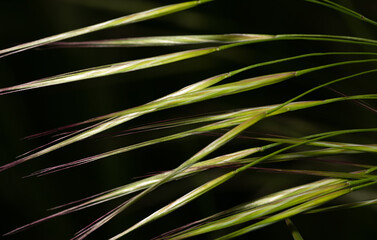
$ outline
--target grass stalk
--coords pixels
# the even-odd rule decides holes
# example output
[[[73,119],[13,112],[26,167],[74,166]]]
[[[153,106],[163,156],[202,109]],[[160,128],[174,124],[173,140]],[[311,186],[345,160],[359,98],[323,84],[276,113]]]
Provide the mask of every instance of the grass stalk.
[[[195,1],[191,1],[175,4],[165,6],[126,16],[110,20],[100,23],[86,27],[59,34],[34,41],[22,44],[12,47],[0,50],[0,58],[16,53],[51,43],[82,35],[101,30],[119,26],[148,20],[191,8],[203,3],[209,2],[214,0],[199,0]]]

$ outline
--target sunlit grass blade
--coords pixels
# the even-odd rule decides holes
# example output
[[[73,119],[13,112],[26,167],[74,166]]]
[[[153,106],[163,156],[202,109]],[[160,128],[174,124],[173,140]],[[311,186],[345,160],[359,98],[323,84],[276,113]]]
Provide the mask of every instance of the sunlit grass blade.
[[[101,194],[97,194],[88,198],[58,207],[59,208],[68,206],[74,204],[78,204],[33,222],[18,228],[10,233],[15,233],[24,230],[32,226],[51,219],[61,216],[109,201],[147,188],[160,180],[170,172],[165,172],[134,182],[118,188],[107,191]],[[257,160],[259,157],[249,158],[243,158],[246,156],[278,146],[278,144],[270,144],[265,146],[247,149],[238,152],[232,153],[197,163],[186,170],[175,176],[170,180],[177,180],[212,168],[236,165],[249,163]],[[359,152],[340,149],[321,149],[323,150],[308,151],[283,154],[277,155],[266,160],[265,163],[280,161],[288,161],[310,157],[315,157],[337,154],[354,154]],[[297,174],[313,174],[317,176],[325,176],[336,177],[341,176],[337,173],[333,174],[328,172],[319,173],[302,171]],[[342,175],[343,177],[360,178],[365,178],[370,175],[361,174],[359,175],[352,175],[348,176]],[[371,168],[372,166],[361,165],[363,168],[367,167]],[[316,187],[319,184],[315,183]]]
[[[115,216],[116,214],[120,212],[125,208],[122,208],[130,205],[126,204],[132,202],[132,200],[126,203],[121,207],[116,210],[115,212],[111,212],[111,216]],[[108,216],[103,219],[105,221],[99,221],[97,225],[96,223],[96,227],[98,227],[102,225],[105,222],[111,219],[112,218]],[[160,183],[168,180],[173,176],[169,176],[164,179],[163,179],[158,183],[154,185],[162,184]],[[87,234],[96,229],[94,228],[89,228],[89,231],[84,231],[83,234]],[[189,167],[190,164],[193,164],[189,162],[189,164],[185,163],[187,164],[183,167]],[[278,106],[280,107],[274,109],[277,111],[281,109],[282,107]],[[222,182],[223,181],[217,181],[216,180],[215,185]],[[228,140],[227,137],[221,137],[226,141]],[[258,117],[264,118],[265,116],[266,115],[261,115]],[[153,189],[153,184],[152,187],[144,191],[145,192],[149,191],[147,190],[149,189]],[[237,130],[237,132],[242,131],[243,127],[241,127],[241,130]],[[251,123],[252,125],[254,120],[250,122],[246,124],[248,124]],[[210,151],[208,152],[212,151],[211,146],[209,146]],[[268,112],[272,113],[275,111],[269,111]],[[173,172],[172,175],[178,174]],[[136,195],[138,196],[142,196],[143,192],[141,195]],[[179,169],[178,169],[178,171],[183,171]],[[246,127],[249,125],[245,125]],[[132,199],[136,199],[138,198],[134,198]],[[255,119],[258,120],[259,118]],[[288,104],[287,102],[286,106]]]
[[[138,47],[161,46],[173,46],[178,45],[201,44],[209,43],[220,44],[239,42],[272,38],[275,37],[271,35],[255,34],[220,34],[218,35],[193,35],[171,36],[157,36],[145,37],[127,38],[117,39],[103,40],[93,41],[71,42],[59,42],[47,45],[50,47],[80,47],[78,48],[87,47]]]
[[[210,152],[216,149],[209,145],[207,150],[200,152],[187,162],[181,165],[182,167],[177,169],[157,183],[153,185],[146,190],[129,201],[120,207],[115,211],[111,212],[111,216],[114,216],[118,213],[125,209],[124,208],[129,206],[129,204],[135,201],[141,196],[155,187],[172,178],[173,176],[187,168],[191,165]],[[229,132],[229,136],[225,135],[219,138],[224,143],[228,141],[241,131],[242,131],[247,127],[251,125],[256,121],[258,121],[266,116],[266,113],[257,115],[257,118],[251,119],[247,121],[235,128]],[[94,228],[89,228],[88,231],[84,231],[83,234],[85,235],[95,230],[95,229],[111,219],[110,216],[107,216],[97,223]],[[227,180],[227,176],[226,178],[217,180],[213,183],[214,185],[221,184],[222,182]],[[274,109],[276,110],[267,111],[271,114],[275,111],[281,110],[284,106],[280,105]],[[214,145],[218,144],[214,140]],[[239,170],[233,172],[237,174]],[[289,105],[288,101],[285,105]],[[263,77],[262,80],[266,80]],[[295,145],[300,145],[299,143]],[[273,79],[274,81],[277,79]],[[79,235],[79,237],[83,235]],[[286,77],[288,76],[283,76]],[[242,169],[244,168],[239,168]]]
[[[353,102],[358,105],[361,106],[366,109],[372,112],[377,114],[377,109],[372,106],[364,101],[362,100],[354,100]],[[327,87],[326,88],[332,91],[341,96],[347,96],[347,94],[345,94],[339,91],[334,89],[335,88]]]
[[[377,46],[377,41],[372,39],[361,38],[348,36],[327,35],[309,34],[281,34],[279,35],[275,35],[275,38],[270,40],[272,41],[279,40],[301,40],[320,41],[337,42],[341,43],[360,44],[362,45]],[[241,44],[243,43],[238,43]]]
[[[305,137],[305,139],[310,139],[301,143],[297,143],[293,145],[280,149],[262,157],[237,169],[212,180],[195,189],[187,194],[176,200],[172,203],[157,211],[140,221],[136,224],[122,232],[110,239],[114,240],[117,239],[142,226],[175,210],[200,196],[218,186],[234,177],[236,175],[248,169],[253,166],[274,156],[280,153],[288,150],[305,144],[311,142],[317,141],[323,139],[340,135],[344,134],[366,132],[372,132],[377,131],[374,127],[373,129],[361,129],[343,130],[331,132],[323,133]],[[176,168],[172,175],[176,175],[180,172]],[[148,188],[145,192],[149,189],[153,189],[155,185],[150,188]],[[142,193],[136,196],[142,196],[143,192]],[[371,178],[365,178],[368,180]],[[164,180],[160,181],[163,182]]]
[[[231,127],[240,123],[246,118],[239,118],[226,120],[214,124],[210,124],[203,127],[201,127],[167,136],[147,141],[128,146],[103,153],[93,156],[78,160],[73,162],[60,165],[44,169],[36,172],[30,175],[31,176],[37,175],[39,176],[67,169],[95,161],[118,154],[126,152],[151,145],[173,140],[190,136],[200,133],[206,132],[218,129],[223,128]]]
[[[6,49],[0,50],[0,58],[11,54],[30,49],[47,44],[90,33],[93,32],[118,26],[134,23],[151,19],[170,14],[176,12],[185,10],[196,6],[203,3],[209,2],[214,0],[198,0],[196,1],[191,1],[175,4],[165,6],[153,9],[122,17],[111,20],[90,26],[67,32],[48,37],[38,40],[22,44],[12,47]]]
[[[350,189],[343,189],[338,191],[329,193],[323,196],[319,196],[319,197],[315,199],[301,204],[297,206],[291,208],[281,213],[279,213],[268,218],[260,221],[247,227],[221,237],[217,239],[220,240],[230,239],[239,236],[243,235],[249,232],[266,226],[285,219],[306,211],[339,197],[344,195],[350,192]]]
[[[347,186],[346,181],[337,179],[325,179],[309,184],[296,187],[272,194],[252,202],[246,203],[221,212],[202,220],[198,221],[198,224],[186,230],[175,233],[172,235],[162,237],[161,239],[183,239],[230,227],[263,217],[268,215],[307,201],[317,196],[338,190]]]
[[[143,179],[106,192],[98,196],[97,195],[91,199],[80,204],[58,212],[49,216],[26,225],[15,229],[12,233],[24,230],[29,227],[47,220],[73,212],[111,200],[120,197],[145,189],[158,182],[167,175],[171,174],[171,172],[166,172]],[[245,164],[257,160],[258,158],[241,159],[247,156],[276,146],[279,144],[271,144],[265,146],[247,149],[237,152],[221,156],[201,162],[195,164],[186,170],[174,176],[171,180],[175,180],[192,175],[193,173],[197,173],[205,170],[211,168],[231,165],[234,164]],[[277,155],[269,160],[274,161],[275,159],[282,160],[295,159],[304,157],[324,155],[331,154],[339,154],[338,150],[336,153],[331,150],[323,150],[321,153],[312,151],[292,153],[293,154],[287,154]],[[343,150],[344,153],[347,152]],[[295,190],[300,190],[301,188]]]
[[[181,173],[175,176],[172,180],[175,180],[196,174],[205,170],[214,168],[245,164],[252,162],[258,159],[257,157],[249,158],[241,158],[256,152],[261,152],[267,149],[278,146],[278,144],[270,144],[265,146],[247,149],[233,153],[224,155],[197,163]],[[70,209],[69,211],[75,211],[84,207],[91,206],[136,192],[146,188],[152,184],[163,178],[163,176],[169,173],[165,172],[146,178],[106,192],[102,194],[98,194],[94,196],[89,200],[81,204]],[[290,161],[305,158],[323,156],[345,154],[355,154],[360,152],[340,149],[321,149],[321,150],[297,152],[294,153],[282,154],[277,155],[266,160],[264,163],[280,161]],[[358,167],[365,168],[371,168],[375,166],[359,164],[354,164]],[[327,173],[320,176],[327,176],[336,177]],[[365,178],[365,175],[358,176],[356,178]],[[57,208],[65,206],[72,205],[73,203],[67,204]],[[352,175],[347,177],[355,178],[355,175]],[[308,175],[308,172],[303,173]]]
[[[304,240],[302,236],[295,225],[290,218],[286,218],[288,219],[285,219],[285,222],[291,233],[294,240]]]
[[[117,213],[119,213],[150,192],[155,189],[160,185],[168,181],[181,172],[188,168],[195,163],[224,144],[229,141],[242,131],[263,119],[267,116],[268,112],[263,112],[247,120],[229,131],[208,145],[192,157],[183,163],[175,169],[168,175],[142,192],[120,206],[122,207],[117,208]],[[237,174],[258,163],[290,148],[302,145],[304,143],[299,143],[280,150],[261,158],[254,162],[248,164],[220,177],[213,180],[204,185],[204,190],[200,187],[188,194],[190,197],[183,196],[189,201],[197,197],[228,180]],[[123,236],[134,229],[154,219],[153,215],[140,222],[129,229],[115,236],[113,240]],[[309,142],[336,135],[358,131],[373,131],[370,129],[366,130],[355,130],[343,131],[332,133],[323,136],[321,135],[315,139],[306,141]],[[110,220],[115,214],[111,213],[111,217],[106,217],[106,221],[101,221],[92,228],[87,230],[82,234],[89,234]],[[274,110],[268,111],[270,114],[283,108],[284,106],[288,105],[291,100],[290,100],[284,104],[277,106]],[[299,97],[306,94],[308,91],[303,94],[299,95]],[[172,206],[181,206],[181,204],[175,205]],[[159,212],[156,216],[160,216]],[[176,200],[180,202],[182,201]]]
[[[272,106],[261,107],[255,108],[247,109],[230,113],[206,117],[197,119],[189,120],[189,123],[195,122],[196,123],[201,122],[212,121],[217,120],[217,122],[200,127],[170,135],[139,143],[107,152],[94,156],[75,161],[76,162],[69,163],[39,171],[34,174],[44,174],[65,169],[94,161],[111,156],[154,144],[181,138],[201,133],[212,131],[219,129],[231,127],[241,123],[249,118],[268,110],[277,106],[276,104]],[[299,102],[290,104],[285,108],[273,113],[272,115],[280,114],[289,111],[293,111],[302,109],[321,105],[327,103],[327,101],[309,101],[307,102]]]
[[[261,152],[267,149],[278,146],[278,144],[270,144],[260,147],[252,148],[220,156],[213,159],[206,160],[195,164],[183,172],[175,176],[172,180],[178,179],[192,175],[208,169],[244,164],[249,163],[258,159],[257,157],[249,158],[240,158],[249,155],[255,152]],[[77,207],[80,208],[86,206],[90,206],[120,197],[125,196],[131,193],[144,189],[160,179],[168,172],[162,173],[140,180],[112,190],[106,191],[105,193],[93,196],[90,200]],[[305,158],[323,156],[345,154],[355,154],[360,152],[340,149],[320,149],[322,150],[307,151],[284,154],[280,154],[266,160],[264,163],[286,161],[290,161]],[[373,166],[361,164],[355,164],[355,166],[363,168],[372,168]],[[74,203],[66,204],[58,208],[69,205]],[[352,178],[355,177],[353,174]]]
[[[246,203],[198,221],[197,221],[186,230],[176,229],[155,239],[184,239],[233,226],[255,219],[263,217],[266,218],[235,233],[241,235],[247,232],[261,228],[276,222],[303,212],[309,213],[315,210],[309,210],[317,206],[333,199],[333,197],[328,198],[328,194],[332,194],[341,191],[345,194],[355,190],[350,183],[340,179],[325,179],[313,183],[309,185],[305,185],[279,192],[267,197],[267,200],[262,199],[255,202]],[[270,217],[267,216],[273,213],[286,210]],[[375,178],[362,180],[366,182],[375,180]],[[344,194],[334,194],[335,198]],[[322,198],[319,205],[318,199]],[[309,189],[305,186],[312,186]],[[230,237],[233,233],[226,236]],[[257,213],[262,215],[255,215]]]
[[[324,142],[312,142],[314,143],[309,143],[309,145],[323,147],[334,148],[338,148],[352,150],[376,153],[377,151],[377,145],[370,145],[356,144],[344,143]],[[285,143],[289,143],[291,144],[300,142],[304,141],[302,139],[286,138],[258,138],[258,139],[272,142]]]
[[[332,55],[377,55],[377,53],[371,52],[326,52],[322,53],[312,53],[306,54],[290,57],[279,59],[269,61],[250,65],[236,70],[221,74],[201,81],[188,86],[172,94],[166,96],[155,101],[159,101],[166,98],[188,92],[191,92],[206,88],[222,80],[233,76],[248,70],[254,69],[255,68],[283,62],[295,60],[304,58],[313,57],[325,56]],[[83,124],[94,122],[124,115],[132,112],[138,110],[138,108],[129,109],[105,115],[99,117],[95,117],[80,123],[73,124],[66,126],[57,128],[57,129],[44,132],[45,133],[35,134],[39,136],[47,135],[57,131],[76,126],[79,126]]]
[[[19,91],[50,86],[78,81],[88,79],[106,76],[138,70],[158,66],[183,60],[191,58],[196,57],[217,51],[217,48],[204,48],[202,49],[190,50],[163,55],[149,58],[135,60],[101,66],[68,73],[33,81],[31,82],[14,86],[0,89],[0,95],[7,94]]]
[[[338,124],[326,125],[326,119],[311,124],[311,115],[320,112],[312,112],[303,120],[295,117],[287,119],[277,117],[275,123],[270,117],[295,111],[344,101],[377,100],[377,94],[351,95],[340,93],[341,97],[310,101],[297,101],[319,89],[354,78],[354,86],[360,86],[359,80],[369,80],[376,76],[377,51],[371,52],[339,52],[311,53],[258,63],[205,79],[147,103],[35,135],[44,136],[58,132],[49,142],[19,156],[16,161],[0,165],[0,172],[83,140],[93,140],[113,135],[107,131],[148,114],[160,114],[160,111],[209,100],[241,93],[272,85],[281,98],[304,87],[300,94],[272,105],[262,106],[258,103],[258,90],[253,107],[240,110],[229,110],[225,113],[166,121],[124,130],[135,134],[135,129],[143,131],[182,127],[146,140],[138,141],[130,145],[77,160],[37,171],[28,176],[41,176],[92,162],[151,145],[197,135],[211,142],[182,160],[177,158],[178,164],[170,170],[151,174],[140,180],[133,180],[127,184],[53,209],[64,209],[4,234],[4,236],[16,233],[42,222],[126,196],[112,209],[76,233],[71,240],[82,240],[95,231],[166,183],[192,176],[201,182],[151,212],[125,225],[121,232],[109,239],[119,239],[183,207],[190,207],[190,203],[243,173],[250,173],[258,187],[264,187],[260,198],[214,214],[162,235],[158,239],[182,239],[202,236],[209,233],[227,230],[229,234],[218,235],[220,240],[244,236],[250,232],[284,220],[295,240],[302,240],[301,235],[290,219],[300,214],[309,214],[369,206],[377,203],[376,199],[327,207],[321,206],[347,194],[377,184],[377,166],[373,165],[371,155],[377,152],[377,146],[371,137],[377,133],[377,128],[359,128],[357,123],[352,129],[324,132],[318,129],[338,129]],[[320,34],[280,34],[276,35],[237,33],[221,34],[126,37],[118,39],[78,42],[59,42],[64,40],[111,28],[139,22],[164,16],[188,9],[215,0],[180,0],[185,2],[168,5],[141,12],[0,50],[0,58],[35,48],[72,47],[80,48],[95,47],[156,47],[172,46],[175,52],[156,56],[152,50],[147,58],[124,59],[118,62],[48,77],[29,82],[23,81],[14,86],[0,86],[0,96],[18,92],[114,75],[152,68],[209,55],[223,55],[228,49],[260,43],[270,46],[281,48],[277,41],[294,41],[287,44],[321,41],[320,48],[337,47],[360,47],[368,51],[377,45],[377,40],[357,37]],[[330,0],[304,0],[330,8],[376,26],[377,22]],[[284,69],[266,73],[258,71],[239,80],[219,83],[228,78],[251,69],[281,62]],[[194,20],[193,25],[209,26],[210,21],[222,26],[224,22],[214,16],[201,18],[183,16],[176,21]],[[282,184],[292,187],[266,196],[262,195],[282,185],[269,182],[264,186],[259,186],[272,174],[283,180]],[[318,81],[315,87],[309,87],[301,81],[279,89],[281,85],[294,78],[305,81],[314,80],[311,76],[300,77],[313,72]],[[301,62],[297,65],[284,66],[288,61],[305,59],[311,57],[325,57],[325,64],[314,61]],[[211,159],[223,146],[242,138],[241,144],[229,146],[232,151],[226,149]],[[369,124],[372,120],[361,115],[352,116],[352,120],[360,117],[362,127]],[[242,62],[234,48],[230,59],[235,64]],[[349,143],[341,142],[346,134],[356,134]],[[202,44],[203,48],[175,47]],[[374,108],[363,102],[358,103],[376,113]],[[341,91],[348,92],[350,85],[342,84]],[[164,158],[154,158],[154,164],[162,163]],[[295,174],[292,179],[285,178],[282,174]],[[122,144],[119,138],[109,147]],[[146,31],[135,29],[135,36]],[[286,52],[266,51],[262,50],[264,54]],[[322,179],[307,184],[307,179]],[[287,134],[291,127],[296,131],[292,134]],[[111,169],[107,169],[106,176],[111,176]],[[308,136],[302,136],[307,132],[316,132]],[[259,129],[247,131],[251,126]],[[222,109],[228,105],[216,105]],[[144,48],[145,53],[153,48]],[[360,79],[368,74],[370,78]],[[159,29],[152,27],[156,34]],[[203,182],[204,173],[207,182]],[[327,70],[336,67],[335,71]]]
[[[129,113],[119,117],[113,118],[100,124],[95,125],[90,129],[64,140],[54,145],[45,148],[37,152],[0,167],[0,171],[4,170],[29,160],[73,143],[87,138],[140,116],[144,114],[158,110],[205,100],[216,97],[218,97],[254,89],[279,82],[283,81],[290,78],[295,77],[295,72],[289,72],[287,73],[281,73],[247,79],[231,84],[226,84],[200,91],[194,91],[193,93],[185,94],[163,98],[158,101],[155,101],[130,110]]]
[[[292,72],[280,73],[243,80],[236,82],[205,89],[201,91],[196,91],[178,96],[165,97],[151,103],[125,111],[122,116],[114,118],[97,125],[90,129],[77,134],[54,145],[45,148],[37,152],[13,162],[0,167],[0,171],[4,170],[29,160],[68,145],[87,138],[140,116],[153,111],[169,108],[196,102],[237,93],[250,90],[277,83],[298,76],[331,67],[348,64],[377,61],[377,59],[367,59],[365,60],[356,60],[330,64]],[[365,74],[376,72],[377,70],[374,69],[337,79],[321,85],[308,91],[285,103],[277,108],[280,108],[305,95],[320,88],[334,83]],[[273,109],[267,112],[269,114],[279,109]]]
[[[97,223],[91,227],[77,235],[77,239],[80,239],[93,231],[108,221],[114,216],[118,213],[122,211],[127,207],[146,194],[151,191],[158,186],[165,182],[169,180],[180,172],[186,169],[199,160],[215,150],[218,147],[225,143],[231,139],[246,128],[266,115],[262,112],[254,117],[239,125],[229,132],[215,141],[200,152],[182,164],[178,168],[174,170],[162,179],[131,199],[115,210],[109,213],[110,215],[106,216]],[[269,77],[260,77],[255,80],[262,80],[262,85],[265,85],[265,80],[269,81],[270,77],[273,82],[282,78],[281,80],[283,80],[290,76],[294,77],[294,73],[290,74],[291,75],[285,74],[272,75]],[[252,81],[253,88],[255,85],[254,81]]]
[[[356,208],[368,206],[377,204],[377,199],[371,199],[373,200],[361,201],[357,202],[349,203],[338,205],[314,209],[307,212],[308,214],[311,213],[318,213],[332,211],[343,210]]]
[[[257,122],[266,117],[266,113],[262,112],[238,125],[220,137],[213,141],[208,145],[180,165],[159,181],[154,184],[137,195],[129,200],[119,209],[118,214],[146,195],[150,192],[154,190],[161,185],[167,182],[175,176],[188,168],[217,149],[231,140],[240,133]],[[223,177],[220,177],[206,184],[205,185],[207,190],[214,187],[229,179],[229,176],[224,175]],[[129,230],[116,236],[111,239],[116,239],[125,234]],[[94,228],[87,231],[88,233],[97,229]],[[193,193],[194,197],[196,194],[196,190]],[[202,192],[200,190],[198,193]]]
[[[218,51],[220,51],[235,47],[262,41],[275,40],[281,40],[306,39],[306,37],[291,35],[284,35],[272,37],[264,35],[257,40],[253,40],[230,44],[207,48],[191,50],[179,52],[158,56],[142,59],[112,64],[76,71],[42,79],[18,85],[0,89],[0,95],[37,88],[50,86],[78,81],[105,76],[122,73],[158,66],[175,62],[204,55]],[[321,40],[333,39],[330,37],[320,37],[312,36],[307,39],[310,40]],[[364,44],[373,44],[369,41],[365,40]],[[358,43],[361,42],[354,40]]]
[[[262,112],[270,110],[277,107],[279,105],[273,105],[271,106],[261,107],[241,110],[235,112],[198,118],[185,121],[182,123],[201,123],[209,121],[220,121],[190,130],[189,130],[166,136],[120,148],[72,162],[44,169],[31,174],[30,176],[37,175],[43,175],[67,169],[108,157],[155,144],[173,140],[220,129],[231,127],[240,123]],[[272,113],[271,116],[284,113],[290,111],[295,111],[313,107],[345,100],[362,98],[373,99],[377,99],[377,95],[362,95],[360,96],[352,96],[344,98],[337,98],[318,101],[294,102],[281,109],[278,111]],[[331,146],[338,148],[342,148],[338,146],[349,147],[355,147],[345,143],[338,144],[334,142]],[[363,145],[367,151],[373,151],[375,146],[371,145]],[[363,150],[360,145],[358,149],[356,146],[353,150]],[[314,144],[321,144],[319,143],[311,143]],[[321,146],[327,146],[322,144]]]
[[[163,178],[140,194],[128,201],[120,207],[114,212],[111,212],[111,218],[109,215],[97,223],[94,228],[89,228],[88,231],[83,232],[84,235],[88,234],[108,221],[114,216],[122,211],[131,204],[153,189],[157,186],[173,178],[173,177],[189,167],[201,158],[205,156],[209,153],[216,149],[211,145],[216,145],[219,140],[222,144],[228,141],[241,131],[242,131],[247,127],[266,116],[266,113],[257,115],[256,114],[257,118],[252,118],[228,132],[229,136],[226,134],[213,142],[214,144],[207,146],[208,150],[205,149],[194,156],[186,162]],[[216,186],[229,179],[239,172],[243,171],[249,167],[253,165],[271,157],[287,149],[297,146],[305,144],[307,142],[299,143],[292,146],[285,148],[280,151],[274,152],[274,154],[270,154],[250,164],[248,164],[232,172],[226,176],[216,179],[210,184],[211,188]],[[371,131],[367,130],[342,131],[329,135],[331,136],[339,134],[346,133],[361,131]],[[210,189],[210,188],[206,188],[204,192],[201,190],[197,192],[195,190],[194,194],[196,197],[202,194]],[[274,108],[276,111],[280,110],[285,106],[289,104],[289,100],[286,105],[282,104]],[[317,140],[329,136],[325,135],[317,138]],[[275,111],[271,110],[269,113],[271,114]],[[310,142],[314,140],[312,140],[306,141]],[[303,94],[299,95],[302,96]]]
[[[263,170],[261,171],[273,172],[289,174],[293,174],[308,175],[326,177],[338,178],[349,179],[366,179],[370,178],[377,177],[377,175],[373,175],[362,173],[350,173],[342,172],[326,171],[306,170],[284,169],[264,168],[256,167],[252,167],[249,169]]]
[[[230,226],[234,223],[233,219],[229,216],[259,208],[267,205],[277,203],[285,199],[295,196],[299,196],[307,192],[327,186],[339,184],[343,182],[343,180],[327,179],[323,179],[309,184],[301,185],[288,189],[264,196],[259,199],[250,202],[244,203],[230,209],[223,211],[217,213],[211,216],[205,218],[201,220],[195,221],[195,223],[189,225],[187,229],[183,230],[180,228],[174,230],[155,238],[156,239],[171,239],[174,237],[178,238],[183,238],[205,233]],[[226,223],[226,218],[229,217],[230,222]],[[217,220],[219,224],[217,229],[215,225]],[[213,225],[208,228],[206,227],[210,224]]]
[[[328,7],[340,12],[344,13],[348,15],[371,24],[375,26],[377,26],[377,22],[372,20],[357,12],[345,7],[341,5],[328,0],[306,0],[306,1],[314,3]]]
[[[78,48],[87,47],[126,47],[169,46],[193,44],[212,43],[216,44],[227,43],[240,43],[240,45],[263,42],[286,40],[299,40],[322,41],[337,42],[353,44],[362,44],[375,46],[377,45],[377,41],[370,39],[346,36],[328,35],[300,34],[286,34],[276,35],[236,33],[231,33],[229,34],[207,35],[192,35],[170,36],[158,36],[118,39],[93,41],[77,42],[59,42],[47,45],[54,47],[80,47]],[[228,46],[232,48],[232,45]]]

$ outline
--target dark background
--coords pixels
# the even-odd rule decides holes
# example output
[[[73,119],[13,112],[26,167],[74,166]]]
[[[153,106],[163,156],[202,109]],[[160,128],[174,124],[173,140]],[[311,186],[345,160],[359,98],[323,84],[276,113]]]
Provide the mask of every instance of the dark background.
[[[30,140],[22,140],[25,136],[139,105],[167,94],[193,82],[255,63],[312,52],[341,51],[375,51],[375,48],[346,44],[300,41],[283,41],[249,45],[173,64],[140,71],[0,96],[0,165],[11,162],[19,155],[52,140],[47,137]],[[49,214],[46,209],[129,183],[136,177],[173,168],[212,141],[211,136],[195,136],[126,153],[73,169],[38,178],[21,178],[37,170],[178,131],[174,129],[115,138],[111,136],[92,139],[77,143],[0,173],[1,219],[0,230],[1,234]],[[376,39],[376,28],[324,7],[299,0],[278,1],[274,0],[256,1],[241,1],[218,0],[186,11],[148,21],[106,30],[75,38],[74,40],[91,40],[128,37],[163,35],[235,33],[283,34],[288,33],[302,33],[348,35]],[[0,49],[170,3],[176,1],[92,0],[58,0],[6,1],[2,0],[0,20],[1,26]],[[6,87],[53,75],[90,67],[153,56],[202,46],[180,46],[182,47],[90,49],[36,49],[0,59],[1,87]],[[250,171],[243,174],[177,211],[130,234],[128,239],[149,239],[174,228],[246,201],[286,188],[318,179],[310,177],[265,173]],[[258,90],[143,116],[107,132],[113,133],[151,122],[212,112],[279,103],[323,82],[375,67],[375,65],[357,65],[331,69]],[[253,132],[278,134],[297,137],[319,132],[351,128],[376,127],[376,114],[351,102],[336,104],[288,114],[270,119],[253,127],[245,136]],[[376,234],[374,207],[316,215],[305,215],[292,218],[306,239],[367,239]],[[106,239],[120,232],[158,208],[227,170],[213,170],[197,176],[163,186],[94,233],[88,239]],[[77,231],[122,202],[123,198],[46,222],[21,233],[0,239],[69,239]],[[270,66],[246,72],[229,80],[233,81],[264,74],[305,68],[356,57],[333,57],[315,58]],[[376,93],[377,85],[374,77],[369,76],[337,84],[334,88],[348,95]],[[284,223],[279,223],[249,234],[248,239],[292,239]],[[337,1],[372,18],[376,16],[377,4],[375,0],[358,1]],[[244,139],[236,139],[212,156],[254,146],[261,143]],[[377,197],[373,187],[347,197],[343,200],[352,201]],[[325,89],[310,95],[305,99],[319,99],[337,97],[335,93]],[[373,142],[375,135],[367,134],[343,139],[352,142]],[[291,168],[328,169],[335,166],[310,165],[302,163],[296,165],[284,165]],[[358,155],[357,162],[373,162],[372,155]],[[217,232],[200,238],[213,238],[225,232]],[[367,101],[372,107],[377,102]]]

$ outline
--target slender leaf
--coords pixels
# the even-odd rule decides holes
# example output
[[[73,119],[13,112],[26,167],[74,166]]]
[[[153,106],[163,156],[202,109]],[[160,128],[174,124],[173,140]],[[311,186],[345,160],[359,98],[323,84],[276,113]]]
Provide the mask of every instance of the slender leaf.
[[[199,44],[212,43],[219,44],[230,43],[271,38],[275,37],[271,35],[255,34],[223,34],[221,35],[196,35],[174,36],[159,36],[145,37],[129,38],[117,39],[105,40],[93,41],[71,42],[59,42],[47,45],[54,47],[77,47],[81,48],[84,47],[138,47],[161,46],[173,46],[178,45]]]
[[[315,207],[325,203],[333,199],[337,198],[346,194],[350,192],[350,189],[343,189],[317,198],[313,200],[309,201],[278,214],[263,220],[244,228],[219,238],[217,239],[220,240],[230,239],[245,234],[249,232],[260,228],[274,223],[280,221],[284,219],[298,214],[309,210]]]
[[[377,22],[370,19],[357,12],[345,7],[341,5],[328,0],[306,0],[306,1],[322,5],[333,9],[346,14],[353,17],[365,22],[369,23],[375,26],[377,26]]]
[[[209,2],[214,0],[198,0],[196,1],[191,1],[175,4],[165,6],[130,15],[118,18],[86,27],[71,31],[48,37],[38,40],[27,43],[22,44],[12,47],[6,49],[0,50],[0,58],[19,52],[23,51],[47,44],[90,33],[101,30],[118,26],[134,23],[151,19],[170,14],[176,12],[185,10],[196,6],[203,3]]]
[[[292,222],[290,218],[286,218],[288,219],[285,219],[285,222],[289,229],[291,233],[294,240],[304,240],[294,223]]]

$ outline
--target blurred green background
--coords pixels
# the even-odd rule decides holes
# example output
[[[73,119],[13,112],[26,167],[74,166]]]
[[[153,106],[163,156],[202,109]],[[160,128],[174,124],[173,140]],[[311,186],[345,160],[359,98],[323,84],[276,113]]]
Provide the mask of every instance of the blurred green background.
[[[1,165],[12,161],[20,154],[51,141],[48,137],[22,141],[26,136],[138,105],[162,96],[191,83],[254,63],[312,52],[341,51],[375,51],[377,49],[345,44],[301,41],[283,41],[249,45],[198,58],[150,69],[118,75],[0,96],[0,161]],[[136,177],[173,168],[212,141],[214,136],[195,136],[134,151],[62,172],[38,178],[21,178],[39,169],[97,154],[112,149],[181,130],[170,129],[121,137],[105,136],[78,143],[0,173],[1,217],[0,234],[49,214],[46,209],[95,194],[131,182]],[[247,33],[273,34],[300,33],[347,35],[376,39],[377,31],[371,26],[329,9],[300,0],[275,1],[217,0],[187,11],[148,21],[89,34],[73,40],[92,40],[144,36],[198,34]],[[2,32],[0,40],[0,49],[170,3],[177,1],[111,0],[16,0],[2,1],[0,19]],[[151,48],[52,49],[40,48],[0,59],[1,88],[49,76],[90,67],[153,56],[202,46]],[[149,239],[167,231],[235,205],[301,183],[306,183],[319,178],[250,171],[243,174],[178,211],[130,235],[129,239]],[[147,115],[113,129],[108,133],[114,133],[151,122],[213,112],[279,103],[319,84],[343,76],[374,67],[373,65],[356,65],[344,68],[334,68],[255,91]],[[350,128],[376,127],[376,113],[350,102],[287,114],[269,119],[257,125],[244,134],[251,136],[256,133],[277,134],[296,137],[319,132]],[[304,215],[292,219],[306,239],[372,239],[377,230],[374,225],[376,207],[316,215]],[[218,169],[163,186],[93,234],[87,239],[106,239],[121,231],[153,211],[226,170]],[[52,220],[5,239],[69,239],[76,232],[120,203],[121,199]],[[265,74],[298,69],[349,59],[340,55],[274,65],[246,72],[228,81]],[[338,84],[334,88],[348,95],[377,93],[376,77],[368,76]],[[283,222],[246,235],[250,239],[292,239]],[[377,4],[376,0],[344,1],[338,2],[376,20]],[[261,144],[255,141],[238,138],[211,156]],[[372,187],[359,193],[347,196],[348,200],[368,199],[377,196]],[[322,99],[338,96],[333,92],[323,88],[305,99]],[[373,142],[376,135],[346,136],[343,141]],[[294,168],[304,168],[308,166],[319,169],[324,166],[307,161],[283,165]],[[357,155],[360,162],[373,163],[373,155]],[[217,232],[199,239],[210,239],[223,233]],[[377,106],[376,102],[370,101],[370,105]]]

